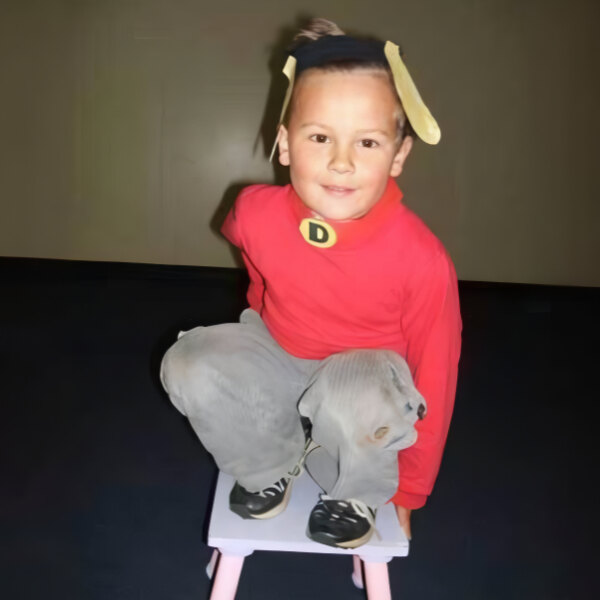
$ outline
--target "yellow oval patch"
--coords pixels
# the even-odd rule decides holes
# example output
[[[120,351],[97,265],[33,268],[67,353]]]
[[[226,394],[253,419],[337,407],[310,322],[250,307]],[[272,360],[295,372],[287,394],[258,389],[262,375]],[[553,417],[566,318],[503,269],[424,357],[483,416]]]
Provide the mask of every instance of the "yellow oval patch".
[[[305,241],[314,246],[324,248],[328,248],[334,245],[337,241],[337,236],[333,227],[326,222],[318,219],[310,218],[304,218],[300,224],[299,229]]]

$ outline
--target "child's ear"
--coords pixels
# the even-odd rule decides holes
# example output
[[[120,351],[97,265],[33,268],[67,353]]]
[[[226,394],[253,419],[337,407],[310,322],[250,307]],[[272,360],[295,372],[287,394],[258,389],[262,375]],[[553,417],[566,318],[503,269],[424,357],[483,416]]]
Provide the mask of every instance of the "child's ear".
[[[281,124],[278,131],[278,142],[279,154],[278,159],[281,165],[285,166],[289,166],[290,162],[289,157],[289,153],[288,132],[286,127],[282,124]]]
[[[410,152],[413,146],[413,140],[412,136],[406,136],[402,141],[393,161],[390,173],[390,176],[394,177],[398,177],[402,172],[404,163]]]

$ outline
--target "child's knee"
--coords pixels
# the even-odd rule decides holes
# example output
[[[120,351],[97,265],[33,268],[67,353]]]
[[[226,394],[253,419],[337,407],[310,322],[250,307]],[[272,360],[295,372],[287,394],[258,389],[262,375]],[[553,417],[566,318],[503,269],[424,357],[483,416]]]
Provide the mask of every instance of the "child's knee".
[[[385,448],[407,447],[416,441],[415,422],[424,415],[425,407],[424,400],[415,387],[407,365],[401,357],[388,350],[352,350],[332,356],[324,362],[312,385],[303,398],[300,408],[301,414],[313,418],[318,415],[339,424],[339,429],[360,446],[374,446]]]
[[[181,400],[177,401],[190,393],[190,384],[199,380],[204,359],[203,355],[208,356],[203,339],[204,328],[197,328],[187,333],[180,332],[177,340],[168,350],[161,361],[160,372],[161,383],[173,402],[181,412],[185,413],[181,404]]]
[[[161,362],[160,371],[160,379],[164,389],[167,393],[171,401],[180,412],[185,415],[186,413],[181,394],[181,382],[185,369],[185,365],[180,352],[178,351],[176,342],[165,354]]]
[[[180,411],[190,417],[202,409],[203,405],[228,392],[237,378],[236,367],[240,362],[239,339],[239,326],[235,324],[224,324],[210,327],[199,327],[179,335],[178,339],[163,357],[160,370],[160,378],[163,386],[173,402]]]
[[[172,382],[176,377],[176,373],[180,371],[178,356],[173,352],[174,346],[172,346],[165,354],[162,359],[160,367],[160,380],[165,391],[169,394],[173,388]]]

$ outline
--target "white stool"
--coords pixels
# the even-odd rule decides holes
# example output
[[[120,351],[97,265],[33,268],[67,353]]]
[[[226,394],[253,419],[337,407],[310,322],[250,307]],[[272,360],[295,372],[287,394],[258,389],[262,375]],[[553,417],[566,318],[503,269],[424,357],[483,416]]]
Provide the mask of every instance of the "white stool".
[[[351,550],[336,548],[311,541],[305,533],[310,512],[318,500],[318,494],[322,491],[306,473],[294,481],[290,501],[285,511],[273,519],[265,520],[245,520],[229,510],[229,494],[234,482],[232,477],[219,473],[208,533],[208,546],[216,548],[207,567],[207,573],[210,578],[216,573],[210,600],[234,600],[245,557],[257,550],[261,550],[353,555],[353,569],[352,580],[359,589],[364,587],[361,560],[364,568],[368,600],[391,600],[391,595],[387,563],[395,556],[408,556],[409,543],[399,524],[393,505],[387,504],[377,511],[376,527],[381,539],[375,533],[367,544]]]

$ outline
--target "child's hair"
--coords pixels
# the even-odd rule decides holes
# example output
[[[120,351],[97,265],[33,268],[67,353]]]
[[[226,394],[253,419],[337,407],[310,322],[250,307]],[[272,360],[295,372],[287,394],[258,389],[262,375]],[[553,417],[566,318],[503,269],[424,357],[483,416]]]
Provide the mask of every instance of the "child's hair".
[[[330,60],[311,68],[329,72],[345,72],[357,70],[371,70],[386,76],[397,100],[398,108],[398,130],[397,141],[399,142],[407,136],[415,137],[413,130],[397,95],[391,71],[388,67],[378,62],[371,62],[363,60],[349,59],[338,59]],[[291,51],[312,43],[326,36],[343,36],[347,34],[335,23],[323,18],[313,18],[296,34],[289,49]]]
[[[345,35],[345,33],[338,25],[331,21],[323,18],[313,18],[296,34],[293,40],[293,47],[297,47],[298,45],[319,39],[321,37],[328,35]]]

